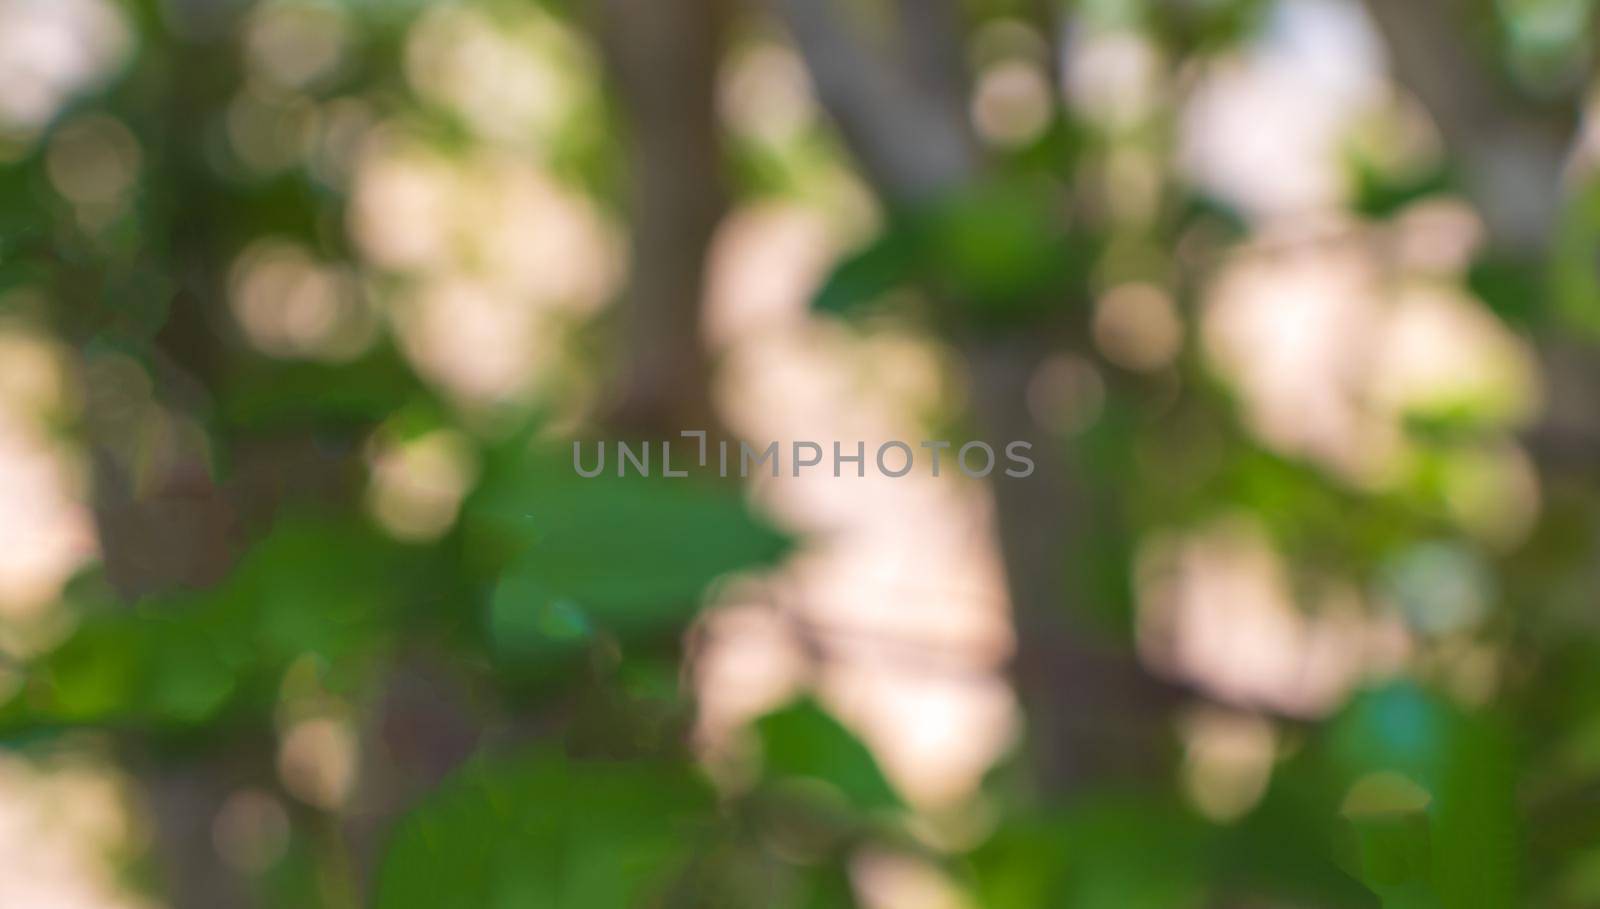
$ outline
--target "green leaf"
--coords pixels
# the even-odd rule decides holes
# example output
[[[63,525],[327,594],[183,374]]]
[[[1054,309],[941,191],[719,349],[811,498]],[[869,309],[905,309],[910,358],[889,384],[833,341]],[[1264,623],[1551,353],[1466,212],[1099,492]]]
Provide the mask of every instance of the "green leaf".
[[[1519,329],[1535,326],[1545,312],[1543,302],[1549,282],[1547,271],[1542,262],[1537,264],[1503,257],[1481,259],[1473,263],[1468,270],[1467,283],[1469,290],[1500,318],[1509,325]]]
[[[1515,802],[1516,768],[1507,733],[1492,715],[1466,713],[1410,684],[1396,684],[1368,693],[1354,703],[1336,726],[1332,750],[1351,786],[1346,808],[1361,842],[1366,883],[1392,907],[1440,906],[1470,909],[1505,909],[1519,905],[1520,822]],[[1364,790],[1396,777],[1419,792],[1418,803],[1392,810],[1350,809]]]
[[[419,400],[428,400],[429,394],[392,345],[384,342],[358,360],[343,364],[252,358],[228,380],[219,397],[223,418],[237,428],[260,431],[287,424],[299,424],[368,426]]]
[[[1339,794],[1316,770],[1316,754],[1302,753],[1288,758],[1274,768],[1271,786],[1259,805],[1244,817],[1217,832],[1209,877],[1223,884],[1229,893],[1252,895],[1264,905],[1318,906],[1327,909],[1350,907],[1369,909],[1375,905],[1371,891],[1361,883],[1360,877],[1345,870],[1338,861],[1342,834],[1347,833],[1345,819],[1338,816]]]
[[[982,905],[990,909],[1030,909],[1061,906],[1076,909],[1183,909],[1205,905],[1201,858],[1203,827],[1166,799],[1138,793],[1100,792],[1069,809],[1012,820],[974,854],[971,861]]]
[[[1432,885],[1426,825],[1410,818],[1378,821],[1364,821],[1356,825],[1360,842],[1364,876],[1373,891],[1381,898],[1384,909],[1442,909]]]
[[[1069,232],[1047,186],[1002,182],[975,186],[943,200],[926,214],[924,264],[940,298],[957,302],[975,325],[988,326],[1031,320],[1068,300],[1087,297],[1084,288],[1095,257],[1094,244],[1084,237]]]
[[[1356,212],[1374,218],[1392,217],[1409,205],[1422,199],[1449,191],[1452,187],[1451,174],[1445,169],[1436,167],[1424,169],[1419,172],[1398,174],[1389,172],[1369,158],[1357,156],[1351,163],[1353,190],[1353,207]]]
[[[520,759],[474,763],[445,783],[397,826],[380,867],[375,902],[378,909],[482,909],[614,909],[645,904],[665,888],[689,857],[697,829],[709,818],[712,805],[708,791],[680,768],[644,763],[584,763],[548,753]]]
[[[818,312],[841,316],[854,315],[890,292],[914,281],[918,275],[919,253],[918,244],[905,225],[891,224],[870,243],[840,260],[818,290],[811,305]]]
[[[361,524],[288,516],[252,547],[225,581],[212,590],[147,598],[129,609],[105,603],[87,611],[74,635],[30,667],[23,694],[8,704],[0,724],[14,731],[38,724],[141,723],[187,728],[210,721],[248,692],[263,695],[265,709],[284,666],[303,654],[317,654],[345,670],[358,665],[383,637],[405,584],[400,550]]]
[[[1567,328],[1581,333],[1589,339],[1600,338],[1600,180],[1595,180],[1573,195],[1556,233],[1551,263],[1552,273],[1551,285],[1557,314]]]
[[[285,519],[247,554],[231,577],[216,594],[253,622],[252,648],[286,660],[310,651],[334,661],[360,648],[385,629],[385,622],[406,588],[406,553],[362,524],[305,517]]]
[[[576,601],[551,589],[536,570],[523,566],[515,566],[500,579],[491,595],[488,620],[491,642],[498,655],[510,659],[543,663],[579,652],[593,638],[594,624],[590,617]]]
[[[495,625],[528,628],[557,617],[549,611],[558,599],[569,621],[600,626],[620,635],[651,634],[681,626],[698,610],[700,594],[710,582],[729,572],[772,565],[788,548],[787,539],[752,516],[735,487],[659,477],[580,477],[568,461],[533,454],[501,466],[483,483],[467,509],[481,536],[516,554],[500,575],[491,611]]]
[[[763,717],[754,725],[762,747],[764,774],[769,780],[809,779],[823,782],[839,792],[858,810],[871,811],[900,807],[901,800],[887,780],[868,748],[830,714],[810,700],[803,700]]]
[[[1013,180],[976,184],[913,209],[897,211],[876,240],[839,262],[812,302],[817,311],[843,315],[856,314],[891,290],[904,285],[918,285],[947,307],[944,315],[981,328],[1029,322],[1067,300],[1085,298],[1088,275],[1098,251],[1089,237],[1069,231],[1048,182]]]

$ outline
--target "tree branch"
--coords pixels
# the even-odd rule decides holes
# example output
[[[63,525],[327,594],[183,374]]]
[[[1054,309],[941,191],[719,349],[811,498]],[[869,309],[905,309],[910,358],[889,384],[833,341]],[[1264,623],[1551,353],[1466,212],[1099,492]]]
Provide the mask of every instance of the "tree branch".
[[[1391,65],[1398,81],[1415,96],[1432,115],[1449,148],[1461,156],[1468,190],[1484,218],[1496,247],[1515,255],[1534,256],[1546,247],[1563,203],[1561,176],[1579,120],[1580,98],[1553,107],[1540,107],[1518,96],[1498,76],[1491,61],[1474,50],[1474,38],[1464,26],[1471,19],[1461,0],[1366,0],[1366,8],[1389,48]]]
[[[833,116],[850,148],[871,181],[891,202],[905,203],[928,199],[971,181],[980,171],[980,160],[959,112],[961,108],[918,84],[907,69],[897,68],[882,56],[874,56],[845,25],[830,0],[773,0],[774,6],[787,23],[805,59],[823,107]],[[914,56],[928,65],[946,54],[926,42],[918,28]]]
[[[631,232],[631,271],[625,298],[620,392],[608,420],[614,426],[651,435],[671,435],[683,429],[712,428],[714,421],[709,393],[710,365],[700,325],[707,251],[728,204],[715,102],[716,67],[720,59],[725,15],[722,0],[602,0],[597,10],[596,30],[624,112],[629,164],[628,209]]]

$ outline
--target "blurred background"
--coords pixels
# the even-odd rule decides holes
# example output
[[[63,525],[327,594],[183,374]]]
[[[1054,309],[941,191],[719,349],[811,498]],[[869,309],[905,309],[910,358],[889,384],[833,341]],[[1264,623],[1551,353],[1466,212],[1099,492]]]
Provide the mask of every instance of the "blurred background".
[[[284,907],[729,907],[920,909],[1600,906],[1600,187],[1593,70],[1600,11],[1584,0],[0,0],[0,905],[12,909]],[[1035,474],[978,481],[920,457],[908,477],[804,475],[578,478],[570,445],[672,439],[702,429],[713,443],[1030,441]]]

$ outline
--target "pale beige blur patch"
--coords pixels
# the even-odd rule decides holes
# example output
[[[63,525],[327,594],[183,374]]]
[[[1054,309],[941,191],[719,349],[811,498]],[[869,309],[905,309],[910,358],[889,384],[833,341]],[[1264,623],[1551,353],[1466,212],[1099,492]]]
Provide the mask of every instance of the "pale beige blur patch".
[[[118,862],[134,855],[142,846],[143,835],[132,819],[125,781],[93,762],[76,759],[42,766],[14,756],[0,756],[0,854],[5,855],[5,873],[0,875],[0,905],[17,909],[146,909],[153,905],[128,891]]]
[[[1533,350],[1461,287],[1459,273],[1479,238],[1481,224],[1446,201],[1414,209],[1389,230],[1332,222],[1320,234],[1274,229],[1225,264],[1206,291],[1200,329],[1208,363],[1239,392],[1247,426],[1271,448],[1312,461],[1362,489],[1388,490],[1416,480],[1425,453],[1441,465],[1445,506],[1462,529],[1498,548],[1512,547],[1532,529],[1541,501],[1537,473],[1511,434],[1541,412],[1542,391]],[[1482,433],[1478,443],[1429,450],[1406,433],[1409,422],[1420,419],[1469,424]]]
[[[1099,30],[1079,32],[1067,56],[1066,93],[1074,107],[1106,130],[1116,132],[1127,130],[1151,116],[1166,90],[1163,62],[1157,49],[1140,33],[1121,30]]]
[[[461,279],[448,279],[425,284],[394,302],[393,316],[403,349],[420,373],[464,404],[495,405],[524,399],[529,395],[537,375],[543,343],[536,311],[522,300],[484,284]]]
[[[1097,187],[1100,204],[1104,205],[1108,215],[1117,221],[1132,226],[1149,227],[1160,214],[1166,197],[1166,163],[1162,155],[1147,148],[1130,143],[1122,143],[1113,148],[1105,159],[1100,172],[1101,186]]]
[[[807,655],[792,625],[780,610],[771,607],[771,596],[762,580],[737,581],[715,598],[719,605],[707,612],[695,630],[696,647],[690,668],[696,693],[695,745],[715,778],[728,788],[741,788],[748,783],[754,760],[750,745],[739,733],[749,722],[795,698],[812,680]]]
[[[67,579],[94,556],[97,550],[92,520],[81,496],[83,481],[81,469],[71,454],[33,430],[0,417],[0,500],[6,503],[0,511],[0,613],[13,620],[36,620],[51,608]]]
[[[557,131],[581,104],[590,102],[600,80],[598,67],[585,45],[567,27],[536,6],[526,5],[490,11],[470,5],[434,5],[410,28],[405,47],[405,73],[414,91],[422,98],[456,112],[480,138],[536,155],[551,147]]]
[[[279,744],[277,759],[279,776],[288,792],[308,804],[331,810],[346,804],[359,780],[360,741],[356,728],[356,711],[348,701],[327,689],[326,679],[332,667],[322,655],[307,652],[296,657],[285,670],[280,681],[273,717]]]
[[[979,70],[1002,60],[1021,60],[1050,65],[1051,48],[1038,28],[1032,23],[1020,18],[1000,16],[984,20],[968,43],[968,62],[972,70]]]
[[[972,795],[984,775],[1014,741],[1018,730],[1014,695],[998,668],[992,665],[965,666],[965,657],[936,656],[927,660],[905,657],[903,651],[915,645],[859,645],[823,674],[819,690],[824,700],[873,750],[889,778],[914,806],[933,809],[960,804]]]
[[[1485,242],[1486,228],[1480,216],[1465,200],[1452,197],[1432,197],[1410,204],[1396,216],[1392,227],[1394,255],[1400,268],[1409,273],[1437,275],[1457,275],[1465,272]]]
[[[358,741],[355,731],[347,720],[332,716],[320,716],[300,720],[289,726],[281,736],[277,758],[278,775],[286,790],[302,802],[326,811],[337,811],[347,803],[355,786],[359,752]]]
[[[60,344],[40,333],[19,325],[0,325],[0,408],[20,418],[40,420],[75,417],[79,404],[79,394],[69,377],[67,352]],[[19,309],[43,304],[42,298],[26,299],[9,294],[0,299],[0,306],[11,304]]]
[[[1180,160],[1185,170],[1200,184],[1260,218],[1334,207],[1341,201],[1347,189],[1337,156],[1337,138],[1348,110],[1329,104],[1306,104],[1307,88],[1283,72],[1241,59],[1224,59],[1211,64],[1184,113]]]
[[[1516,444],[1502,440],[1456,452],[1443,464],[1443,492],[1449,514],[1459,525],[1476,539],[1502,551],[1510,551],[1527,538],[1537,521],[1543,497],[1537,467],[1526,451]]]
[[[1600,168],[1600,92],[1592,88],[1583,103],[1583,111],[1577,138],[1571,149],[1566,176],[1575,182],[1591,176]]]
[[[1373,402],[1398,414],[1466,414],[1491,425],[1512,426],[1526,422],[1538,408],[1539,390],[1533,352],[1480,304],[1460,290],[1443,283],[1418,281],[1402,283],[1386,319],[1374,334],[1379,348],[1370,381]]]
[[[1432,803],[1432,796],[1424,787],[1405,774],[1395,771],[1378,771],[1361,776],[1348,788],[1341,805],[1341,814],[1348,818],[1357,819],[1420,813]]]
[[[1349,152],[1355,159],[1376,170],[1378,175],[1399,185],[1422,182],[1444,159],[1444,141],[1427,108],[1401,86],[1391,84],[1381,88],[1374,104],[1360,113],[1351,127],[1346,143]],[[1419,204],[1428,205],[1431,200],[1425,200]]]
[[[1355,683],[1397,669],[1411,649],[1404,628],[1391,616],[1368,613],[1355,591],[1331,585],[1304,609],[1295,600],[1286,565],[1255,520],[1243,514],[1220,519],[1192,532],[1159,534],[1141,543],[1135,567],[1135,586],[1138,599],[1137,634],[1140,657],[1155,671],[1193,681],[1230,703],[1298,716],[1319,716],[1338,705]]]
[[[826,219],[813,209],[791,204],[769,204],[745,207],[731,213],[719,229],[710,254],[706,307],[704,317],[707,343],[714,348],[723,350],[737,341],[803,331],[807,327],[809,299],[802,289],[813,285],[839,252]]]
[[[1345,475],[1386,485],[1399,479],[1408,447],[1401,437],[1404,421],[1418,416],[1468,420],[1502,434],[1530,420],[1540,407],[1540,391],[1532,351],[1473,299],[1441,280],[1402,279],[1381,311],[1360,305],[1358,321],[1340,320],[1343,332],[1322,335],[1322,349],[1303,359],[1301,374],[1288,373],[1288,363],[1263,369],[1242,381],[1246,395],[1257,403],[1262,435],[1291,450],[1304,444],[1300,451],[1344,471]],[[1513,546],[1530,532],[1540,505],[1539,479],[1526,454],[1506,435],[1448,453],[1443,460],[1443,490],[1450,515],[1474,537],[1500,548]],[[1351,456],[1372,449],[1374,438],[1390,443],[1390,467],[1384,471]],[[1342,377],[1344,389],[1332,406],[1315,407],[1318,398],[1326,402]],[[1328,382],[1318,390],[1307,386],[1305,367]],[[1291,418],[1296,397],[1308,405],[1299,422]],[[1295,434],[1317,429],[1320,416],[1325,433],[1297,438]],[[1324,297],[1324,305],[1334,305],[1333,297]]]
[[[104,115],[86,115],[68,122],[53,132],[46,152],[46,169],[54,189],[73,204],[78,220],[92,231],[100,228],[125,210],[141,166],[141,152],[137,140],[120,121]]]
[[[879,219],[877,199],[850,163],[816,140],[815,125],[823,119],[802,60],[790,46],[759,39],[733,49],[719,71],[716,90],[718,115],[729,131],[743,140],[760,146],[770,165],[782,174],[788,200],[806,202],[805,215],[827,221],[830,228],[830,242],[864,242],[873,236]],[[775,207],[791,214],[801,210],[789,204]],[[750,211],[745,209],[732,213],[737,217]]]
[[[1401,467],[1402,441],[1395,423],[1365,406],[1377,343],[1375,333],[1386,318],[1379,275],[1365,247],[1337,221],[1327,227],[1333,234],[1268,231],[1253,248],[1227,262],[1208,289],[1203,307],[1201,334],[1208,361],[1241,392],[1246,423],[1271,447],[1315,461],[1351,481],[1367,485],[1392,481]]]
[[[370,477],[367,499],[368,508],[381,526],[398,539],[414,542],[436,540],[454,525],[463,498],[476,480],[478,467],[475,448],[465,436],[450,430],[439,430],[414,439],[398,440],[379,436],[373,440],[369,453]]]
[[[298,0],[275,0],[257,5],[251,12],[244,33],[245,58],[252,75],[288,90],[305,88],[337,72],[346,53],[350,39],[348,18],[339,6],[329,3]]]
[[[718,112],[733,131],[744,137],[776,145],[792,142],[818,118],[818,110],[804,65],[793,50],[777,44],[760,43],[735,51],[718,83]]]
[[[574,322],[590,315],[614,295],[622,273],[622,246],[616,231],[587,197],[564,187],[532,163],[491,149],[453,158],[389,131],[378,131],[358,166],[348,226],[366,262],[400,279],[387,304],[402,349],[423,374],[463,406],[472,409],[521,403],[564,367],[563,343]]]
[[[488,154],[470,160],[456,189],[454,213],[462,265],[506,290],[537,302],[541,307],[583,315],[591,314],[615,292],[622,276],[622,243],[588,197],[563,187],[549,175],[510,155]]]
[[[381,133],[373,136],[358,163],[349,209],[348,229],[364,258],[380,268],[398,271],[425,271],[447,267],[451,253],[453,226],[452,201],[456,188],[455,166],[449,158],[415,143],[396,139]]]
[[[948,874],[927,861],[909,854],[876,847],[865,847],[851,857],[850,865],[851,883],[863,909],[975,909],[975,904]]]
[[[250,175],[257,177],[275,174],[301,164],[314,142],[318,125],[318,109],[304,96],[274,92],[259,83],[249,83],[229,101],[222,121],[233,161]]]
[[[1238,52],[1204,63],[1181,117],[1178,154],[1180,166],[1197,185],[1212,192],[1261,222],[1337,208],[1349,192],[1343,142],[1353,120],[1385,100],[1380,42],[1358,5],[1314,0],[1288,0],[1269,8],[1269,21],[1256,40]]]
[[[377,124],[378,116],[371,101],[358,97],[336,98],[320,105],[314,134],[310,140],[306,163],[309,172],[321,182],[342,192],[346,190],[360,157],[361,152]]]
[[[1182,348],[1184,329],[1171,295],[1163,289],[1149,284],[1134,283],[1116,286],[1096,300],[1092,331],[1096,345],[1112,362],[1131,370],[1146,372],[1156,371],[1171,365]]]
[[[379,130],[362,156],[351,209],[350,230],[365,258],[376,266],[408,276],[467,275],[547,302],[589,312],[615,287],[619,271],[619,242],[587,198],[562,186],[537,167],[499,151],[481,151],[458,157],[449,156],[387,130]]]
[[[230,271],[229,302],[233,315],[249,341],[263,352],[282,357],[308,358],[336,362],[351,360],[366,350],[377,336],[378,316],[353,272],[340,264],[317,261],[305,247],[290,240],[266,239],[255,242],[240,255]]]
[[[131,31],[117,5],[100,0],[3,0],[0,4],[0,161],[13,156],[4,146],[7,139],[25,148],[72,97],[92,88],[107,79],[127,57],[132,45]]]
[[[1189,712],[1179,725],[1186,752],[1181,772],[1186,795],[1202,814],[1214,821],[1225,823],[1243,816],[1258,803],[1269,785],[1277,753],[1277,733],[1272,723],[1262,717],[1210,707],[1200,707]]]
[[[615,290],[621,275],[621,241],[588,197],[564,187],[543,170],[514,155],[488,149],[460,157],[446,156],[417,142],[379,130],[363,154],[355,184],[349,228],[365,259],[384,269],[412,276],[467,275],[550,306],[590,313]]]
[[[1047,73],[1041,65],[1019,59],[1000,61],[984,69],[978,75],[971,103],[971,120],[979,136],[991,144],[1003,148],[1019,147],[1037,139],[1048,126],[1054,110],[1054,91]]]
[[[702,664],[722,668],[700,676],[700,692],[714,707],[702,716],[702,735],[714,739],[809,681],[824,703],[869,744],[898,788],[919,807],[962,800],[1015,736],[1014,698],[1000,672],[1013,644],[1002,574],[993,543],[990,508],[983,485],[961,479],[947,451],[939,479],[929,475],[929,452],[917,448],[918,469],[900,479],[881,477],[871,462],[880,443],[897,438],[915,444],[928,435],[919,417],[950,396],[944,356],[926,340],[892,333],[858,333],[806,315],[807,299],[838,249],[829,247],[825,222],[803,208],[771,206],[733,215],[719,240],[711,282],[709,331],[724,353],[715,393],[728,425],[754,443],[811,439],[853,455],[860,440],[868,460],[865,478],[848,465],[840,477],[831,476],[832,451],[825,450],[826,466],[793,477],[786,452],[783,476],[752,476],[752,494],[760,506],[807,541],[786,566],[734,596],[753,644],[763,653],[788,655],[772,661],[772,679],[759,683],[749,677],[768,668],[732,654],[743,646],[738,624],[708,636]],[[711,683],[736,663],[750,687],[764,695],[744,700],[717,691]]]
[[[0,638],[6,649],[31,649],[26,642],[35,636],[22,630],[46,622],[65,582],[97,553],[92,517],[86,505],[87,484],[84,466],[74,451],[52,436],[47,426],[77,413],[80,397],[69,378],[67,352],[46,337],[20,328],[0,328],[0,501],[6,504],[0,511],[0,614],[12,624]]]

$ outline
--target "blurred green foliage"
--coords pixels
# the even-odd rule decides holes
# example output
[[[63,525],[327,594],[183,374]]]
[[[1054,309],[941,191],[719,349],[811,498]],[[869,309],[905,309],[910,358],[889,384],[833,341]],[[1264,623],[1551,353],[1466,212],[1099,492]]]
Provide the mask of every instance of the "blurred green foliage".
[[[1464,538],[1448,490],[1463,461],[1511,438],[1504,401],[1448,395],[1404,413],[1405,475],[1380,491],[1261,441],[1237,392],[1187,348],[1158,376],[1097,362],[1099,413],[1073,437],[1071,457],[1092,490],[1092,533],[1061,554],[1090,625],[1124,651],[1135,649],[1141,544],[1245,514],[1281,559],[1296,605],[1310,613],[1335,578],[1393,609],[1415,642],[1404,666],[1314,718],[1236,703],[1275,731],[1261,792],[1235,817],[1201,811],[1184,787],[1185,754],[1161,754],[1158,777],[1089,783],[1061,799],[1035,789],[1020,746],[953,818],[919,814],[851,728],[809,696],[768,712],[744,731],[735,768],[708,769],[690,749],[692,628],[719,584],[782,564],[797,542],[754,511],[735,482],[575,475],[556,439],[605,368],[582,329],[560,340],[577,366],[551,398],[510,413],[462,404],[386,323],[353,356],[278,356],[253,343],[230,308],[239,256],[260,238],[281,238],[346,271],[362,302],[404,306],[405,270],[367,262],[350,238],[352,178],[307,164],[306,149],[252,161],[234,133],[315,146],[340,102],[454,163],[487,146],[470,115],[418,92],[407,35],[419,17],[470,7],[510,34],[561,35],[563,77],[590,89],[546,135],[518,136],[512,148],[614,215],[626,176],[617,112],[596,78],[593,12],[564,3],[129,3],[115,6],[130,48],[43,124],[0,140],[0,320],[58,342],[87,391],[48,428],[82,454],[107,558],[66,587],[52,628],[3,636],[15,689],[0,707],[0,741],[17,756],[83,748],[144,777],[267,790],[287,805],[288,842],[262,866],[231,871],[244,904],[405,907],[846,907],[860,904],[862,856],[907,856],[975,907],[1102,909],[1285,906],[1481,909],[1600,906],[1600,641],[1594,619],[1597,516],[1590,454],[1575,479],[1550,475],[1538,519],[1521,545],[1504,550]],[[1087,352],[1097,294],[1126,280],[1162,284],[1191,335],[1219,251],[1248,238],[1246,218],[1173,174],[1173,110],[1111,137],[1050,96],[1046,122],[1032,139],[996,153],[993,177],[911,210],[893,210],[833,266],[812,299],[817,312],[864,322],[887,299],[926,298],[926,310],[892,313],[950,336],[1031,334],[1059,326]],[[1592,343],[1600,326],[1600,183],[1575,192],[1545,256],[1483,249],[1467,269],[1465,287],[1521,339]],[[408,540],[375,522],[368,496],[384,439],[417,440],[435,433],[465,440],[474,463],[458,508],[435,536]],[[1514,89],[1538,97],[1593,54],[1592,3],[1482,3],[1472,23]],[[1204,61],[1258,35],[1274,3],[1218,1],[1072,4],[1083,25],[1137,29],[1157,59]],[[820,121],[782,148],[740,136],[727,151],[737,199],[808,194],[848,166]],[[274,743],[301,715],[337,716],[360,742],[352,802],[319,804],[288,786]],[[265,86],[243,24],[266,7],[308,9],[337,23],[338,64],[295,84]],[[137,146],[131,187],[106,209],[65,197],[51,169],[63,128],[112,122]],[[1350,214],[1387,229],[1417,202],[1462,190],[1460,150],[1446,149],[1434,166],[1407,173],[1350,155]],[[203,562],[214,544],[230,554],[223,573],[131,591],[112,564],[114,545],[148,543]],[[1091,192],[1129,149],[1159,171],[1148,212],[1124,215]],[[1429,626],[1437,596],[1485,599],[1487,618],[1465,631]],[[1450,667],[1462,651],[1486,658],[1498,680],[1487,697],[1461,696]],[[184,858],[137,876],[157,897],[184,892]],[[1034,16],[1032,3],[969,3],[973,26]],[[140,782],[140,810],[157,817],[189,806]],[[215,864],[213,844],[193,841],[171,852]],[[228,520],[210,523],[207,495],[228,499]],[[154,556],[132,544],[135,578]],[[110,372],[109,396],[85,376]]]
[[[686,775],[682,768],[632,762],[612,764],[576,762],[546,754],[469,766],[427,799],[397,829],[381,869],[375,904],[380,907],[471,907],[494,906],[558,907],[623,906],[648,902],[665,888],[672,872],[688,862],[710,814],[711,802],[708,787]]]

